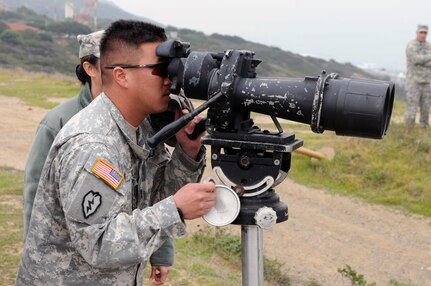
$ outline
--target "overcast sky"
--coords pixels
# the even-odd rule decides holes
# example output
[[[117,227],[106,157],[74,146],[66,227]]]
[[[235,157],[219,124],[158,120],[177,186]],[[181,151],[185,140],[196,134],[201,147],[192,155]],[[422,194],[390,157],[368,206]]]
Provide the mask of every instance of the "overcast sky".
[[[431,25],[431,0],[363,0],[359,1],[337,0],[266,0],[262,1],[224,0],[207,1],[201,0],[154,0],[150,1],[136,0],[109,0],[125,10],[136,15],[150,18],[163,24],[200,31],[206,34],[216,33],[239,36],[249,41],[256,42],[301,54],[310,55],[326,59],[334,59],[339,62],[350,62],[356,65],[373,64],[383,68],[401,70],[405,70],[405,47],[408,41],[414,38],[417,24],[421,23]]]

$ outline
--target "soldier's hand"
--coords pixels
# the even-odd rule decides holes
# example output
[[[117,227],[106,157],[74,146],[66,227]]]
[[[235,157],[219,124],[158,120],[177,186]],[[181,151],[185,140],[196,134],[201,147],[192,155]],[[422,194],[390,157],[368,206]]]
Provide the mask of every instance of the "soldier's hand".
[[[174,200],[176,205],[182,212],[185,219],[194,219],[202,216],[209,212],[211,208],[215,205],[215,184],[211,182],[207,183],[190,183],[181,188],[174,196]]]
[[[154,265],[153,267],[152,265],[150,279],[153,283],[155,285],[163,285],[165,282],[167,277],[170,270],[170,266],[166,266]]]
[[[203,118],[199,116],[196,116],[184,127],[177,132],[176,135],[177,142],[181,145],[181,147],[186,154],[192,159],[196,159],[202,145],[200,142],[200,138],[206,133],[204,131],[194,139],[189,139],[188,135],[192,134],[196,126]],[[178,119],[181,115],[179,110],[176,110],[176,119]],[[187,114],[190,112],[186,109],[182,110],[182,114]]]

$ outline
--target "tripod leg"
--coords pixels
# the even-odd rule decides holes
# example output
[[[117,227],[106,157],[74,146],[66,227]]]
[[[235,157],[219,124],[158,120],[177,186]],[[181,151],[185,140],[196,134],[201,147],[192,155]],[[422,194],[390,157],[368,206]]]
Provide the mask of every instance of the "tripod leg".
[[[263,230],[259,226],[253,225],[242,225],[241,228],[242,266],[242,286],[262,286],[264,281],[263,268]]]

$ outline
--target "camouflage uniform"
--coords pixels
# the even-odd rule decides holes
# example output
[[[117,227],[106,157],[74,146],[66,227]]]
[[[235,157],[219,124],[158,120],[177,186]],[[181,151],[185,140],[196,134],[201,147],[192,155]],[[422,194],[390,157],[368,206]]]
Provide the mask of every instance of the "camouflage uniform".
[[[179,237],[185,233],[185,226],[178,213],[172,195],[187,182],[199,180],[205,164],[203,146],[197,161],[191,159],[177,146],[171,156],[162,143],[151,151],[145,144],[146,138],[154,132],[146,119],[137,130],[127,123],[119,111],[106,95],[102,93],[86,108],[72,118],[60,132],[54,142],[43,170],[34,205],[29,231],[16,281],[17,285],[43,284],[54,285],[142,285],[142,269],[150,256],[166,239]]]
[[[28,231],[28,226],[32,211],[33,204],[42,170],[50,148],[56,136],[60,130],[69,120],[73,116],[89,104],[92,100],[89,84],[87,82],[81,90],[79,95],[66,101],[54,108],[43,118],[38,127],[36,133],[26,164],[24,176],[24,189],[23,196],[24,218],[24,240]]]
[[[431,89],[430,85],[431,79],[431,46],[428,42],[420,43],[416,38],[408,43],[406,50],[407,63],[406,86],[408,106],[405,115],[405,120],[408,127],[413,127],[415,123],[416,112],[419,106],[420,110],[420,126],[424,128],[428,127],[429,110],[431,102]]]
[[[24,241],[28,231],[28,226],[32,211],[33,203],[43,167],[50,148],[56,136],[62,127],[67,123],[70,118],[88,105],[93,100],[89,82],[86,82],[84,86],[81,90],[78,96],[67,100],[51,110],[41,121],[37,129],[35,137],[27,161],[25,169],[24,178],[23,206],[24,210]],[[86,56],[93,55],[100,59],[100,51],[99,47],[101,38],[105,30],[101,30],[87,35],[82,34],[77,36],[79,47],[79,58],[81,59]]]

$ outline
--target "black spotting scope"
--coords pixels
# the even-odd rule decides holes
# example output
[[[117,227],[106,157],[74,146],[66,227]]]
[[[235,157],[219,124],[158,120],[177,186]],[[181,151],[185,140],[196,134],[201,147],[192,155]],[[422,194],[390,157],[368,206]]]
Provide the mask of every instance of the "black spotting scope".
[[[250,120],[250,112],[255,112],[302,123],[309,124],[313,132],[321,133],[325,130],[335,131],[337,135],[353,136],[380,139],[385,135],[389,125],[393,105],[395,88],[392,82],[364,79],[343,78],[334,73],[321,72],[319,76],[308,76],[304,78],[257,78],[256,68],[261,61],[254,58],[254,52],[247,50],[228,50],[222,53],[218,53],[191,51],[189,43],[173,40],[169,40],[158,45],[156,52],[158,56],[169,60],[168,75],[172,83],[171,93],[178,94],[181,89],[188,98],[205,100],[206,101],[193,112],[166,126],[147,142],[153,147],[172,136],[196,115],[209,107],[206,123],[206,129],[210,135],[215,133],[217,137],[229,138],[229,134],[238,134],[254,132]]]

